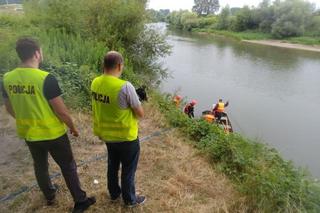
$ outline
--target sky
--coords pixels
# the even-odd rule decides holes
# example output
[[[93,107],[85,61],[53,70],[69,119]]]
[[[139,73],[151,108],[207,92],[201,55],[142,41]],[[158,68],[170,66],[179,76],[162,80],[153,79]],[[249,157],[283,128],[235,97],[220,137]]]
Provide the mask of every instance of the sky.
[[[187,9],[191,10],[191,9],[194,4],[194,0],[149,0],[149,8],[152,8],[157,10],[162,9],[178,10],[181,9]],[[263,0],[220,0],[220,6],[224,7],[227,3],[231,7],[241,7],[245,5],[252,6],[257,6]],[[320,7],[320,0],[309,0],[309,2],[316,3],[318,8]]]

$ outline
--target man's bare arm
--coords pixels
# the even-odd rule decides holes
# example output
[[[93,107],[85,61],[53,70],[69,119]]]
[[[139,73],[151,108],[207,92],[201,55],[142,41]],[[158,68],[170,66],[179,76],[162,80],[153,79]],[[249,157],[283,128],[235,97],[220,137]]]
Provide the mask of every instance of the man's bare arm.
[[[11,104],[9,100],[10,99],[4,99],[5,106],[8,113],[14,118],[15,118],[15,114]]]
[[[213,109],[213,111],[216,111],[218,109],[218,105],[217,103]]]
[[[79,134],[75,127],[69,112],[65,104],[64,103],[63,99],[60,96],[49,100],[49,102],[58,118],[68,126],[73,136],[78,137],[79,135]]]
[[[140,106],[133,108],[133,111],[136,117],[140,119],[142,119],[144,116],[144,111],[142,106],[140,104]]]

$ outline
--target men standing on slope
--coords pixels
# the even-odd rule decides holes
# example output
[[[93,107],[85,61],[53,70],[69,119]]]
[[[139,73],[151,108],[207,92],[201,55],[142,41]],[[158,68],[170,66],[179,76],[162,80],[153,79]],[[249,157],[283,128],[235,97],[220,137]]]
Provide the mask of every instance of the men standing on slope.
[[[48,171],[48,151],[60,167],[65,180],[66,184],[70,191],[75,203],[73,212],[82,212],[95,203],[95,197],[86,197],[86,192],[81,189],[75,162],[68,137],[66,125],[70,128],[71,134],[77,137],[79,133],[75,127],[61,96],[62,94],[57,81],[52,75],[39,69],[39,65],[42,60],[42,52],[40,46],[34,39],[26,38],[17,40],[16,47],[16,51],[21,61],[21,66],[5,74],[3,78],[3,94],[5,105],[7,110],[16,120],[17,132],[20,138],[24,139],[30,150],[34,163],[34,168],[36,177],[38,184],[46,199],[48,205],[52,205],[55,200],[55,196],[57,189],[51,182]]]
[[[122,55],[116,51],[112,51],[107,53],[104,59],[104,73],[93,81],[91,86],[92,96],[92,105],[94,125],[94,134],[102,140],[106,142],[108,153],[108,169],[107,176],[109,193],[112,201],[117,201],[121,194],[126,206],[131,207],[145,203],[145,196],[136,196],[135,187],[135,174],[138,163],[140,151],[140,145],[138,135],[138,118],[144,117],[144,112],[135,89],[132,84],[119,78],[123,71],[123,65],[124,61]],[[120,165],[122,165],[121,180],[121,188],[119,185],[119,180],[118,176]]]

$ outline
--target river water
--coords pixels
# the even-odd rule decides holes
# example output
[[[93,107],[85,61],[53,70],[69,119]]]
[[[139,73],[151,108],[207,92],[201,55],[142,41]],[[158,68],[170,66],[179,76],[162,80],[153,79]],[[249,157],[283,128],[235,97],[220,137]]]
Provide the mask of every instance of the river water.
[[[320,177],[320,54],[311,52],[258,45],[234,41],[226,38],[179,32],[167,31],[167,40],[173,47],[171,55],[163,60],[163,64],[168,70],[170,76],[162,84],[162,91],[172,93],[177,91],[188,100],[195,99],[199,102],[196,108],[196,113],[199,117],[201,112],[210,108],[220,98],[230,101],[230,105],[227,109],[235,131],[249,138],[258,140],[276,148],[286,159],[291,160],[298,166],[307,167],[314,176]]]

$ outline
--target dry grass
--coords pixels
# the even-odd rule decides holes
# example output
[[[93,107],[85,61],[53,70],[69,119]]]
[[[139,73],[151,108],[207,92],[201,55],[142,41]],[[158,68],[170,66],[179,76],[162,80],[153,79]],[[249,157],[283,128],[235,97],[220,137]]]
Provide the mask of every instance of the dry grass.
[[[184,137],[177,132],[171,131],[170,133],[154,138],[141,144],[141,156],[137,173],[137,191],[146,195],[148,200],[144,206],[133,209],[124,208],[122,203],[112,204],[108,201],[108,196],[106,186],[106,160],[95,162],[79,168],[78,170],[82,185],[89,195],[95,195],[98,203],[87,212],[201,212],[246,212],[244,201],[233,188],[231,183],[222,175],[214,170],[206,158],[200,155]],[[4,114],[1,110],[0,130],[6,136],[1,149],[6,150],[9,143],[13,140],[15,145],[22,148],[18,150],[8,146],[11,151],[20,153],[1,157],[1,163],[4,158],[11,163],[7,166],[0,164],[1,174],[1,195],[14,191],[22,185],[30,185],[34,180],[31,156],[24,144],[13,137],[12,122],[2,118]],[[69,212],[72,207],[72,199],[61,177],[53,180],[61,186],[61,190],[57,195],[58,203],[52,207],[46,207],[42,194],[38,189],[22,194],[14,200],[0,205],[0,212]],[[95,138],[92,134],[90,116],[75,112],[74,117],[82,134],[78,139],[72,138],[73,150],[77,161],[89,159],[93,156],[105,153],[105,145]],[[141,137],[145,136],[164,127],[165,123],[159,112],[147,104],[146,109],[147,118],[140,122]],[[60,171],[51,159],[51,171]],[[6,188],[4,189],[2,180],[6,180]],[[99,181],[98,185],[93,184],[94,179]]]

